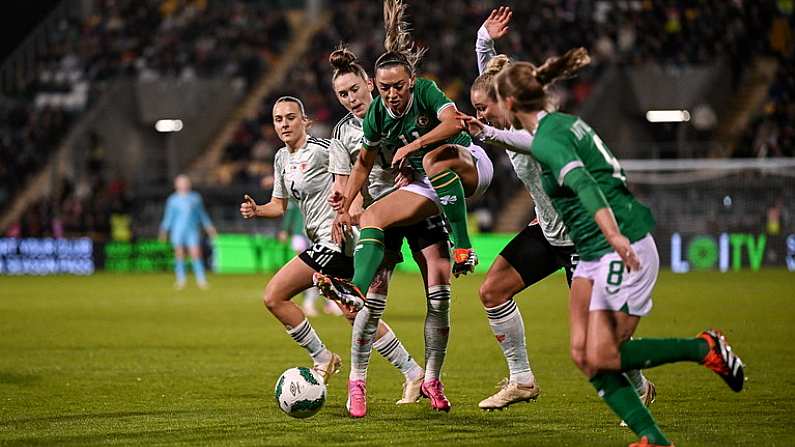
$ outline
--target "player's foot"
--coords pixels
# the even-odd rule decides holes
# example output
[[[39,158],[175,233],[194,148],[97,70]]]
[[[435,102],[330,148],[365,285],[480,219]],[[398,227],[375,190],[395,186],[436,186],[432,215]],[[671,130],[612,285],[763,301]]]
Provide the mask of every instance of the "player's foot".
[[[341,366],[341,357],[332,351],[330,360],[327,362],[314,365],[313,369],[320,374],[323,379],[324,383],[328,383],[329,380],[332,375],[339,373]]]
[[[308,317],[314,317],[318,316],[318,312],[315,308],[314,303],[307,301],[305,301],[302,305],[302,310],[305,316]]]
[[[742,390],[744,383],[744,364],[734,352],[721,332],[714,329],[701,332],[698,336],[706,341],[709,347],[709,351],[701,363],[721,377],[733,391],[738,392]]]
[[[644,406],[649,407],[656,399],[656,388],[654,384],[650,381],[646,380],[646,385],[644,393],[640,395],[640,399]],[[620,423],[620,427],[629,427],[623,419]]]
[[[319,273],[315,273],[313,277],[314,284],[319,289],[321,294],[327,298],[338,302],[350,310],[355,312],[361,309],[364,305],[365,297],[361,292],[356,285],[347,280],[333,277]]]
[[[209,283],[205,280],[197,280],[197,285],[199,289],[204,290],[208,290],[209,288]]]
[[[675,447],[674,444],[663,445],[650,443],[647,437],[643,436],[640,441],[634,443],[630,443],[628,447]]]
[[[366,383],[362,380],[348,380],[348,398],[346,403],[346,407],[349,413],[352,417],[359,418],[364,417],[367,411],[366,394]]]
[[[413,381],[406,379],[403,385],[403,389],[402,398],[396,402],[396,405],[411,404],[416,403],[420,399],[421,395],[421,388],[424,381],[424,375]]]
[[[492,410],[503,409],[515,403],[524,402],[529,402],[536,399],[540,393],[540,389],[538,385],[534,383],[527,385],[521,385],[511,382],[504,378],[500,383],[498,392],[481,401],[478,405],[482,410]]]
[[[338,316],[342,316],[343,315],[343,311],[341,310],[337,304],[330,300],[328,300],[324,305],[323,312],[328,315]]]
[[[439,379],[435,379],[428,381],[424,381],[421,386],[420,391],[422,397],[430,398],[431,406],[434,410],[439,411],[449,412],[451,408],[451,404],[444,393],[444,388],[442,383]]]
[[[185,288],[186,284],[187,283],[183,280],[184,281],[176,281],[174,284],[174,286],[175,290],[182,290]]]
[[[453,250],[453,257],[454,263],[452,269],[452,273],[456,277],[474,272],[475,267],[478,263],[478,258],[473,249],[457,249],[459,248]]]

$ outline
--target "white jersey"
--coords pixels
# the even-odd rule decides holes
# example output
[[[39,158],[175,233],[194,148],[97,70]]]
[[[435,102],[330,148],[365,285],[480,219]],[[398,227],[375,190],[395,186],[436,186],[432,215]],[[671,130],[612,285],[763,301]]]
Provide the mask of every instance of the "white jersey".
[[[350,175],[351,165],[348,153],[339,141],[331,139],[321,139],[309,136],[304,146],[291,153],[287,147],[280,148],[275,157],[273,197],[297,201],[304,220],[305,233],[311,242],[323,244],[333,249],[340,249],[331,239],[331,226],[336,214],[327,201],[333,190],[333,174]],[[353,244],[346,241],[346,252],[353,248]]]
[[[366,187],[362,192],[364,199],[364,207],[368,206],[378,199],[390,193],[395,190],[394,176],[391,171],[391,159],[387,160],[384,155],[384,151],[379,151],[379,155],[370,173]],[[339,121],[334,128],[333,134],[333,138],[340,141],[350,155],[351,163],[354,164],[360,150],[361,150],[363,133],[362,128],[362,120],[357,117],[352,113],[349,113]]]
[[[530,153],[533,137],[529,132],[512,128],[508,130],[501,130],[488,125],[479,137],[483,142],[496,144],[506,149],[517,176],[525,186],[534,202],[536,214],[545,237],[552,246],[572,246],[573,244],[568,234],[568,230],[552,204],[551,200],[544,190],[541,181],[541,167]],[[479,73],[483,73],[490,59],[496,55],[494,44],[485,27],[481,27],[478,32],[476,44],[476,54],[478,63]]]

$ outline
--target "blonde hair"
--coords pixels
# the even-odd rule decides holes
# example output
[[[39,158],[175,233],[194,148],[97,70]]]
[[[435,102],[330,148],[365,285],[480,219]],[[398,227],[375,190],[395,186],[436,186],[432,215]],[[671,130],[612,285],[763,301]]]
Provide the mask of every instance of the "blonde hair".
[[[546,89],[558,81],[573,77],[578,71],[590,63],[590,56],[585,48],[576,48],[568,51],[562,56],[548,58],[539,68],[527,62],[519,62],[498,73],[494,81],[497,91],[502,98],[511,97],[515,98],[514,108],[520,111],[531,112],[545,109],[548,104],[548,97]]]
[[[497,74],[501,72],[503,69],[511,64],[510,58],[502,53],[491,58],[483,72],[476,78],[471,87],[471,91],[479,90],[485,92],[489,99],[493,101],[497,101],[496,91],[493,81]]]
[[[428,48],[418,48],[411,37],[409,25],[405,18],[406,6],[401,0],[384,0],[383,8],[385,35],[384,47],[386,51],[376,60],[375,70],[395,65],[401,65],[405,67],[410,75],[414,75],[416,67]]]

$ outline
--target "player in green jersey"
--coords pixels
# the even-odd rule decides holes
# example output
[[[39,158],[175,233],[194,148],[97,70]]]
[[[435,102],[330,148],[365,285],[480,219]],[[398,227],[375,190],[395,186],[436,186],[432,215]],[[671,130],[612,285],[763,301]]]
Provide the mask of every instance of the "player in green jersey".
[[[486,410],[501,409],[517,402],[533,400],[539,395],[540,389],[531,368],[526,345],[524,321],[514,298],[518,293],[562,268],[569,286],[578,258],[566,228],[541,184],[541,167],[529,152],[534,137],[524,129],[515,129],[499,106],[493,81],[495,76],[512,62],[506,55],[497,55],[494,42],[507,34],[512,13],[511,8],[503,6],[492,11],[477,33],[475,51],[480,74],[469,91],[473,107],[477,112],[477,119],[461,114],[472,137],[495,147],[505,149],[516,175],[524,184],[533,201],[536,219],[517,234],[495,259],[480,288],[480,298],[486,312],[490,326],[504,354],[510,373],[508,380],[504,380],[496,393],[481,401],[479,407]],[[656,397],[656,387],[638,370],[625,373],[647,407]]]
[[[572,358],[608,405],[641,439],[635,446],[673,446],[664,435],[634,389],[622,373],[632,369],[649,368],[673,362],[690,361],[701,363],[716,373],[736,392],[743,388],[744,366],[718,330],[706,330],[696,338],[630,339],[642,317],[648,314],[652,306],[651,294],[659,270],[659,259],[654,241],[650,233],[654,227],[654,220],[649,209],[637,201],[626,186],[626,176],[618,161],[594,131],[579,117],[550,111],[546,88],[558,80],[570,77],[590,61],[586,50],[579,48],[547,60],[540,68],[525,62],[513,64],[496,76],[495,83],[500,106],[515,123],[534,135],[530,153],[541,163],[543,186],[569,230],[581,259],[573,275],[570,304],[570,337]]]
[[[468,237],[466,226],[466,197],[480,197],[491,182],[493,167],[483,149],[473,144],[457,119],[455,104],[430,80],[416,77],[415,67],[424,52],[415,47],[403,21],[405,7],[399,0],[387,0],[385,4],[386,52],[377,59],[375,69],[375,83],[381,98],[372,102],[363,121],[363,147],[353,171],[346,193],[340,221],[345,225],[351,224],[346,211],[376,161],[391,162],[392,167],[410,168],[416,176],[411,182],[404,174],[398,184],[401,188],[369,208],[360,218],[363,234],[361,248],[356,257],[356,272],[353,283],[362,291],[368,286],[374,273],[371,260],[382,257],[383,229],[412,224],[438,213],[438,208],[442,209],[451,225],[451,236],[455,247],[453,272],[456,276],[473,271],[477,260]]]
[[[303,104],[298,98],[288,96],[277,99],[273,109],[273,123],[278,136],[286,145],[276,153],[274,165],[274,187],[270,202],[259,206],[248,194],[239,209],[244,218],[282,218],[289,202],[296,201],[304,221],[304,230],[312,245],[281,268],[267,284],[264,295],[264,305],[280,321],[297,344],[307,350],[325,381],[341,367],[341,357],[327,349],[300,308],[290,301],[293,297],[313,285],[313,273],[320,272],[350,277],[352,266],[350,251],[354,242],[350,239],[338,244],[332,240],[331,227],[336,213],[328,206],[327,199],[332,191],[342,189],[350,171],[350,157],[339,141],[315,138],[306,133],[310,122],[304,111]],[[375,349],[406,376],[421,369],[408,353],[389,326],[381,322],[374,337],[378,340],[385,339],[391,341],[386,345],[376,345]],[[353,313],[347,311],[346,316],[352,324],[355,317]]]
[[[367,411],[367,394],[366,383],[370,354],[373,347],[388,346],[388,339],[382,337],[374,346],[374,334],[386,306],[389,281],[394,266],[402,260],[401,247],[405,238],[420,269],[426,292],[427,310],[425,322],[426,362],[425,372],[419,367],[414,377],[408,377],[404,385],[403,397],[397,404],[412,404],[420,398],[422,385],[439,377],[446,353],[449,335],[450,275],[451,269],[447,235],[442,215],[437,215],[410,226],[394,227],[385,230],[385,255],[383,265],[367,292],[365,307],[358,313],[354,322],[351,340],[351,361],[346,408],[351,416],[364,417]],[[332,84],[338,100],[350,113],[340,120],[334,129],[334,138],[340,141],[355,160],[361,149],[362,121],[372,101],[373,84],[363,67],[357,61],[356,55],[346,48],[342,47],[331,53],[329,61],[333,69]],[[395,181],[390,162],[376,163],[371,171],[366,186],[354,201],[350,211],[353,223],[358,223],[358,218],[366,207],[395,191]],[[335,196],[329,201],[334,206],[340,206],[339,197]]]

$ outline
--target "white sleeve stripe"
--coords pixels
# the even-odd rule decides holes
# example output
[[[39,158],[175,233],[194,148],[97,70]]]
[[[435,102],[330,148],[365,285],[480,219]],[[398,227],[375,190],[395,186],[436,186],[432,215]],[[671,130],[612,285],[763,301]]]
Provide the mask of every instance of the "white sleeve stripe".
[[[363,136],[362,138],[362,142],[366,145],[371,147],[376,146],[380,144],[380,140],[376,141],[371,141],[367,139],[367,138]]]
[[[455,103],[453,102],[449,102],[444,104],[438,108],[436,114],[437,114],[437,118],[439,118],[442,111],[449,107],[454,107],[455,109]]]
[[[584,167],[583,163],[579,160],[575,160],[568,163],[561,169],[559,174],[558,181],[559,185],[563,186],[565,176],[571,171],[577,168]]]

